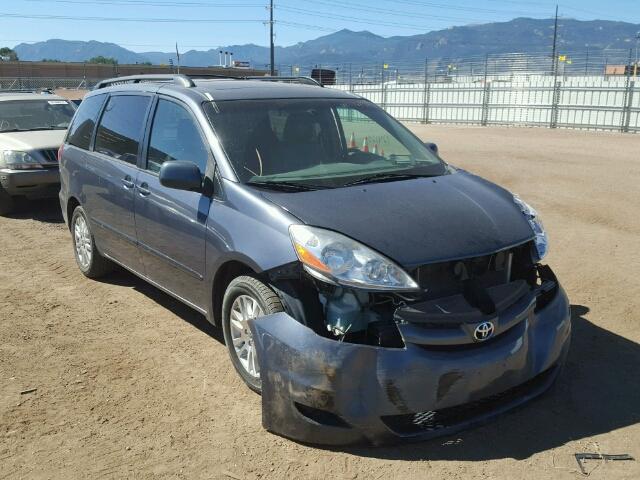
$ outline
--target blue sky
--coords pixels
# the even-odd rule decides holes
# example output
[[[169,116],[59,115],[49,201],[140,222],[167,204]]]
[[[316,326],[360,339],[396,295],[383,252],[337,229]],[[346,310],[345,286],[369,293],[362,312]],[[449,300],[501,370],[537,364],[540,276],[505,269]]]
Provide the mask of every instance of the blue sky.
[[[268,27],[263,23],[268,19],[267,0],[0,0],[0,46],[58,38],[73,40],[89,40],[110,41],[135,51],[171,50],[177,39],[181,50],[214,48],[221,45],[252,43],[268,45]],[[276,40],[277,45],[288,45],[307,40],[344,28],[355,30],[368,30],[383,36],[410,35],[457,25],[509,20],[519,16],[546,18],[553,17],[556,0],[353,0],[275,0]],[[639,0],[565,0],[560,2],[560,16],[582,19],[622,20],[640,24]],[[141,23],[135,19],[148,19]],[[179,22],[167,22],[168,18]]]

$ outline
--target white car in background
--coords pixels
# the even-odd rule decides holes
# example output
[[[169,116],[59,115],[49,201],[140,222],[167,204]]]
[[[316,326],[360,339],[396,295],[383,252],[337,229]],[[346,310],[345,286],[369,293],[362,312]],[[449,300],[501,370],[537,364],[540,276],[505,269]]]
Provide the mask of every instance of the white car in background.
[[[39,198],[48,197],[56,197],[59,189],[59,175],[57,151],[62,142],[69,124],[75,112],[75,106],[64,98],[45,93],[26,92],[0,92],[0,215],[6,215],[13,209],[15,197]]]

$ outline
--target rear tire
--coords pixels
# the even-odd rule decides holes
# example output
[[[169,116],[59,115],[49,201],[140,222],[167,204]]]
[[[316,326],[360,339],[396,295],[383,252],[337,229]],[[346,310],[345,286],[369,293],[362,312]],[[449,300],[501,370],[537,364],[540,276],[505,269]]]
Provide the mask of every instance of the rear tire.
[[[78,206],[73,212],[70,224],[73,245],[76,262],[82,273],[87,277],[93,279],[99,278],[113,271],[115,265],[109,260],[102,256],[96,248],[94,237],[90,229],[90,224],[86,215],[82,207]]]
[[[0,216],[5,216],[12,212],[14,207],[14,199],[6,192],[2,186],[0,186]]]
[[[261,383],[259,366],[254,344],[247,322],[248,319],[285,311],[283,305],[275,292],[269,287],[253,276],[240,276],[231,281],[225,293],[222,308],[222,322],[224,337],[232,363],[241,377],[248,387],[257,393],[261,393]]]

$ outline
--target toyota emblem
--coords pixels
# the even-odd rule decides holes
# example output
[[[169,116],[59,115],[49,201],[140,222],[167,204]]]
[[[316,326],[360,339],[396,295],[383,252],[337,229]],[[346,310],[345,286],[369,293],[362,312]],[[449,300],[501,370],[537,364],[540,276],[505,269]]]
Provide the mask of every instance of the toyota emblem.
[[[474,338],[479,341],[484,341],[492,337],[495,329],[494,324],[488,321],[480,324],[475,328],[474,333]]]

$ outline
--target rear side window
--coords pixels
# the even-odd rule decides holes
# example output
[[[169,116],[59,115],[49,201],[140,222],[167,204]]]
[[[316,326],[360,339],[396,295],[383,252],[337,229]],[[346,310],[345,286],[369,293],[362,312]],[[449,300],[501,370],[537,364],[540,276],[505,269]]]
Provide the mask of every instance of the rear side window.
[[[152,127],[148,152],[147,169],[153,172],[159,172],[160,168],[164,162],[180,160],[193,162],[199,167],[201,172],[205,173],[209,155],[196,124],[189,112],[181,106],[173,102],[161,99],[159,100]]]
[[[77,147],[88,150],[90,145],[93,132],[98,114],[106,96],[104,95],[95,95],[85,99],[79,108],[69,129],[68,138],[68,143]]]
[[[151,100],[150,96],[117,95],[110,98],[102,116],[97,132],[95,146],[95,151],[132,164],[137,164],[138,147],[143,133],[146,113]]]

